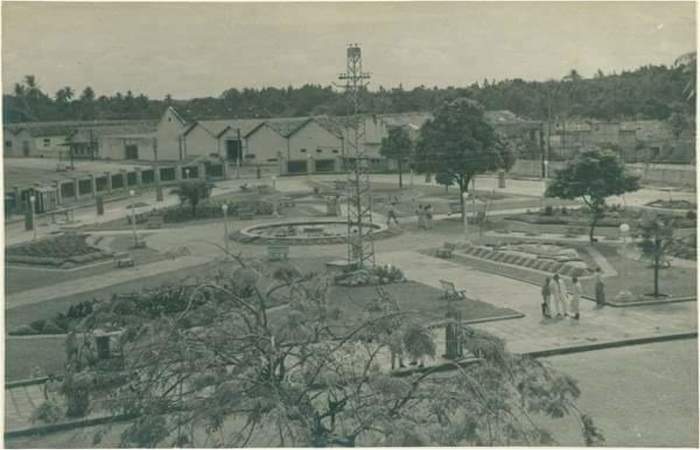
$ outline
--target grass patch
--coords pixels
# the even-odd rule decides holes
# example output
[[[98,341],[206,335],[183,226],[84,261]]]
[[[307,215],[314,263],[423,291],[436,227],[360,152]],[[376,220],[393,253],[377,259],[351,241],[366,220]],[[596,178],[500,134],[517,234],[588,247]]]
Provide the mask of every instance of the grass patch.
[[[10,338],[5,340],[5,375],[6,381],[12,381],[30,378],[35,367],[39,367],[45,374],[52,373],[58,374],[63,372],[65,363],[65,351],[64,344],[65,338],[62,336],[53,337],[46,336],[42,337],[22,338]]]
[[[426,325],[431,322],[440,321],[446,318],[448,302],[441,298],[442,294],[441,290],[418,282],[408,281],[409,282],[384,285],[381,288],[398,301],[400,307],[403,312],[410,312],[412,318],[419,318],[422,324]],[[377,298],[377,288],[372,286],[354,287],[335,286],[330,293],[332,307],[336,307],[341,310],[340,320],[336,325],[341,328],[363,320],[366,309],[373,299]],[[454,306],[461,311],[463,320],[475,320],[492,318],[519,313],[515,310],[499,307],[477,300],[468,299],[464,301],[454,302]]]

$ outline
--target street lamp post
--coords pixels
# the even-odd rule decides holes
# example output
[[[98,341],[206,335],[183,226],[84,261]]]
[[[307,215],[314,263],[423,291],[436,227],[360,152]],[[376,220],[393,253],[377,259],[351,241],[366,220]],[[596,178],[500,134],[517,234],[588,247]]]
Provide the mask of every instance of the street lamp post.
[[[131,220],[132,230],[134,242],[134,248],[138,248],[138,240],[136,230],[135,201],[135,191],[130,189],[129,194],[131,201]]]
[[[188,180],[189,178],[189,172],[190,172],[189,168],[186,168],[184,172],[185,172],[185,180]]]
[[[468,194],[469,193],[465,192],[462,195],[463,204],[464,210],[464,216],[463,220],[464,224],[464,231],[465,239],[468,240],[468,213],[467,209],[468,201]]]
[[[36,218],[35,214],[36,210],[35,205],[36,199],[35,195],[31,195],[29,199],[30,199],[31,214],[32,220],[33,239],[35,240],[37,237],[37,229]]]
[[[226,255],[228,258],[229,252],[229,244],[228,223],[227,213],[228,211],[228,206],[227,204],[223,204],[221,208],[222,208],[223,215],[224,219],[224,239]]]

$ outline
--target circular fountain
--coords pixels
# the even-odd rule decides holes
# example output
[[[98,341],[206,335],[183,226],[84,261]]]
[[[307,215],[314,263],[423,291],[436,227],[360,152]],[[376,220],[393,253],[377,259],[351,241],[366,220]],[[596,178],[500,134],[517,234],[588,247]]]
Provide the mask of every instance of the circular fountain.
[[[339,220],[320,220],[312,221],[308,220],[300,221],[288,221],[254,225],[243,229],[231,236],[235,240],[247,243],[256,243],[265,244],[274,242],[289,245],[318,245],[341,244],[346,242],[348,231],[347,221]],[[385,225],[370,223],[364,223],[362,227],[363,234],[374,240],[393,236],[397,234],[398,230],[390,229]],[[351,232],[359,232],[356,226]]]

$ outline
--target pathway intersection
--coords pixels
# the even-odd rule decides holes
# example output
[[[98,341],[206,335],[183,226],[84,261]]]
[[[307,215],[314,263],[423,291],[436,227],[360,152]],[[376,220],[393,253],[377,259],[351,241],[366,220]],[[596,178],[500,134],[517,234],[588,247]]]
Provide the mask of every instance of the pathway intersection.
[[[533,353],[565,349],[581,345],[613,343],[633,339],[642,339],[697,332],[696,301],[684,302],[665,305],[595,309],[593,302],[583,301],[580,320],[543,320],[540,311],[541,296],[539,287],[529,283],[477,270],[468,264],[426,256],[421,250],[439,247],[445,242],[459,240],[462,236],[437,230],[415,231],[415,217],[402,217],[401,226],[409,225],[404,233],[390,239],[375,242],[377,264],[393,264],[403,270],[407,278],[437,288],[441,279],[453,282],[456,288],[466,290],[467,296],[501,307],[505,307],[524,313],[523,318],[473,324],[476,328],[492,333],[505,341],[508,350],[518,353]],[[20,292],[7,296],[6,309],[45,302],[150,276],[203,265],[223,256],[214,244],[223,245],[223,225],[217,221],[178,228],[159,230],[144,236],[149,248],[159,251],[185,246],[191,251],[191,255],[83,278],[77,283],[73,281]],[[6,391],[6,427],[11,430],[29,426],[30,409],[43,395],[39,389],[23,387]],[[291,249],[290,258],[346,257],[346,245],[321,246],[296,246]],[[541,182],[510,180],[507,192],[541,195]],[[122,203],[113,205],[107,215],[98,219],[86,212],[80,216],[82,223],[96,223],[124,216],[127,212]],[[293,192],[308,189],[308,179],[289,178],[277,180],[277,189],[282,192]],[[265,254],[265,246],[231,243],[232,250],[245,256],[260,257]],[[433,332],[439,355],[445,351],[445,330],[437,327]],[[626,204],[641,204],[657,194],[646,192],[625,198]],[[221,187],[216,193],[235,192],[244,180],[231,180]],[[10,243],[31,239],[31,233],[14,231],[8,239]],[[390,355],[386,352],[380,355],[379,362],[383,370],[390,370]],[[608,267],[604,257],[593,252],[594,259],[610,273],[614,268]],[[231,221],[234,228],[242,228],[260,221]],[[484,189],[495,183],[495,179],[479,178]],[[511,214],[523,210],[519,208],[492,212],[496,214]],[[386,217],[375,212],[374,221],[386,224]],[[177,202],[176,198],[168,196],[165,203],[169,205]],[[445,360],[438,358],[427,364],[444,364]],[[436,215],[435,220],[446,220],[448,215]],[[395,177],[377,177],[394,183]],[[119,234],[114,231],[99,234]],[[425,184],[422,179],[415,184]]]

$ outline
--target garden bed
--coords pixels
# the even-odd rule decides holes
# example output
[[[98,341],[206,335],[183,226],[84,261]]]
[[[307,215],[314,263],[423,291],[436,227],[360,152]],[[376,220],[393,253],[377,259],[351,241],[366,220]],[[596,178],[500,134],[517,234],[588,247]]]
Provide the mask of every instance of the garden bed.
[[[5,252],[6,262],[11,263],[46,266],[66,269],[113,257],[113,252],[88,245],[87,234],[67,233],[61,235],[20,244],[7,248]]]
[[[512,215],[504,217],[504,220],[519,222],[523,222],[532,225],[555,225],[575,227],[590,227],[591,215],[585,208],[576,209],[572,209],[564,207],[560,208],[552,208],[548,207],[541,211],[537,211],[521,214]],[[643,211],[639,209],[617,209],[606,211],[605,216],[598,220],[596,227],[618,227],[624,223],[628,224],[632,230],[636,229],[639,221],[643,216]],[[695,217],[677,217],[674,222],[678,228],[694,228],[698,225]]]
[[[646,204],[646,206],[657,208],[668,209],[691,210],[697,209],[697,204],[686,200],[656,200]]]

